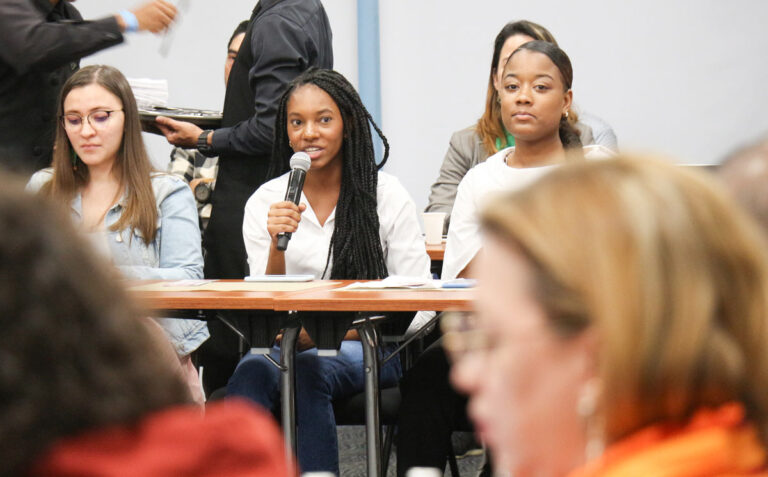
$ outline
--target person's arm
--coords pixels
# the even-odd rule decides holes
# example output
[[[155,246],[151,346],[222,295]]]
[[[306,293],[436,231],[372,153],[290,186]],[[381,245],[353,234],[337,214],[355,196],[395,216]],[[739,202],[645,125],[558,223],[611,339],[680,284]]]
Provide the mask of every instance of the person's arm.
[[[595,144],[604,146],[605,147],[616,153],[619,151],[618,144],[618,140],[616,135],[612,128],[606,123],[604,123],[606,127],[595,130],[593,127],[593,132]]]
[[[618,152],[618,141],[615,133],[610,125],[600,118],[589,113],[582,112],[579,116],[579,122],[577,123],[583,124],[591,128],[593,144],[600,145],[605,147],[616,153]],[[589,145],[585,143],[584,146]]]
[[[474,258],[481,247],[480,230],[478,218],[478,208],[475,189],[477,181],[473,169],[459,185],[453,211],[451,225],[448,232],[441,276],[443,280],[457,279]]]
[[[201,249],[199,222],[196,205],[191,191],[186,184],[178,180],[173,179],[173,189],[162,201],[159,208],[160,218],[157,240],[159,244],[159,263],[157,267],[134,265],[122,265],[118,267],[124,275],[130,278],[175,280],[182,279],[197,279],[203,277],[203,259]]]
[[[36,194],[39,193],[43,186],[50,181],[53,177],[53,168],[46,168],[38,171],[33,174],[27,183],[25,187],[25,191],[32,194]]]
[[[380,227],[384,227],[383,233],[386,249],[386,262],[389,275],[396,275],[431,278],[430,265],[430,259],[427,253],[419,222],[416,208],[409,194],[398,180],[393,176],[389,176],[381,173],[378,180],[384,183],[378,198],[378,202],[386,204],[380,215]]]
[[[111,16],[100,20],[87,22],[79,20],[60,22],[47,22],[43,13],[35,7],[31,1],[7,0],[0,0],[0,58],[20,76],[32,70],[51,70],[105,48],[121,43],[123,38],[116,18]]]
[[[296,233],[301,219],[301,214],[306,208],[306,204],[302,203],[297,205],[289,201],[282,201],[271,205],[268,213],[267,222],[267,230],[270,237],[270,244],[269,253],[266,270],[266,274],[275,275],[284,275],[286,272],[285,251],[278,250],[277,246],[278,240],[278,235],[282,233]]]
[[[431,187],[428,205],[424,211],[429,212],[446,212],[444,233],[447,230],[455,200],[458,185],[469,169],[481,159],[474,158],[475,148],[474,142],[477,138],[473,128],[456,132],[452,136],[436,181]]]
[[[171,23],[174,19],[177,13],[176,7],[171,3],[165,0],[151,0],[137,7],[130,12],[136,17],[136,27],[138,31],[149,31],[153,33],[159,33],[165,30]],[[122,32],[125,32],[128,27],[122,15],[118,13],[114,15]]]
[[[277,234],[281,232],[296,232],[301,218],[301,214],[306,208],[305,204],[298,205],[283,201],[280,189],[284,189],[285,185],[284,181],[279,181],[269,182],[258,189],[249,199],[245,207],[242,231],[245,247],[247,252],[250,275],[262,274],[281,275],[286,273],[285,258],[285,252],[277,250]]]
[[[71,6],[76,19],[58,22],[47,22],[44,14],[29,1],[19,0],[0,0],[0,59],[12,68],[19,76],[33,70],[52,70],[123,41],[121,22],[116,15],[93,21],[84,21]],[[156,28],[159,23],[169,24],[176,12],[175,7],[162,0],[154,0],[135,10],[140,29]],[[156,6],[162,4],[162,8]]]
[[[384,188],[385,194],[378,197],[378,201],[385,203],[386,215],[380,213],[380,224],[386,247],[386,258],[387,268],[390,275],[398,275],[431,278],[431,261],[426,251],[424,239],[421,233],[416,207],[407,191],[396,178],[380,174],[379,181],[388,180],[388,187]],[[419,311],[411,320],[408,330],[409,335],[419,329],[434,316],[434,312],[428,311]]]
[[[250,46],[254,57],[254,63],[249,73],[249,81],[254,97],[254,113],[251,118],[232,127],[219,129],[212,134],[211,145],[215,153],[236,152],[253,156],[262,156],[270,154],[272,146],[276,112],[279,100],[287,85],[310,65],[310,58],[317,53],[308,50],[309,43],[300,27],[277,15],[266,15],[254,28]]]
[[[258,189],[249,199],[246,204],[244,211],[244,219],[242,227],[243,238],[247,254],[247,259],[249,267],[249,273],[253,275],[265,274],[266,270],[271,243],[271,239],[266,227],[266,223],[270,199],[269,194],[265,193],[265,188],[269,187],[269,183]]]

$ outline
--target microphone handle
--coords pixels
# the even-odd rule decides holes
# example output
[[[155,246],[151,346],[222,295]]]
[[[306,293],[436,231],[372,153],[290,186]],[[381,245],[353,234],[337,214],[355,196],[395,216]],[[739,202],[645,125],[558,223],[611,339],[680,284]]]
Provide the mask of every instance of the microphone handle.
[[[306,171],[299,169],[293,169],[290,174],[288,186],[286,191],[285,200],[290,201],[298,205],[303,187]],[[291,237],[291,233],[287,232],[278,234],[277,250],[282,251],[286,250]]]
[[[305,170],[297,169],[293,169],[290,174],[286,194],[284,200],[286,201],[290,201],[297,205],[299,204],[306,174]]]
[[[291,237],[291,232],[283,233],[282,232],[278,234],[277,250],[281,251],[285,251],[287,248],[289,241]]]

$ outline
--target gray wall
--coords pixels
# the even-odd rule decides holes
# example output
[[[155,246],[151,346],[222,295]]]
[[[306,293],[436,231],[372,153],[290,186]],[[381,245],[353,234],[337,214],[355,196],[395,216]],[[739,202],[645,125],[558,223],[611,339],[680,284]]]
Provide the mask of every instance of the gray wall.
[[[768,60],[768,35],[765,31],[768,3],[764,0],[630,0],[618,2],[603,0],[540,0],[533,2],[491,0],[468,2],[453,0],[380,0],[383,126],[393,148],[388,170],[400,178],[420,208],[426,204],[430,184],[436,177],[451,133],[473,123],[482,112],[493,38],[507,20],[526,18],[548,26],[574,63],[574,99],[578,107],[605,119],[614,127],[623,150],[646,150],[669,155],[682,162],[718,162],[729,150],[768,132]],[[191,0],[192,7],[175,30],[170,54],[163,58],[158,52],[162,40],[149,34],[131,35],[124,45],[90,57],[84,63],[104,62],[118,66],[130,77],[168,78],[171,105],[219,109],[224,95],[222,67],[226,41],[237,22],[248,17],[256,0]],[[323,0],[334,31],[335,67],[356,83],[356,2],[352,0]],[[76,5],[86,17],[95,17],[135,4],[131,1],[79,0]],[[157,164],[165,162],[169,148],[158,139],[148,141]]]

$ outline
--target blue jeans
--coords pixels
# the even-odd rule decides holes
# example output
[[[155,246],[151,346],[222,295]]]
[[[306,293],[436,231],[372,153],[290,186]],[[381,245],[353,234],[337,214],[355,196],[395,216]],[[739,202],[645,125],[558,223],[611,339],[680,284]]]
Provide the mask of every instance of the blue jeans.
[[[337,357],[318,357],[316,348],[297,353],[295,361],[296,378],[297,446],[299,466],[303,472],[316,471],[329,471],[339,475],[337,434],[332,400],[363,392],[364,388],[364,378],[362,344],[358,341],[343,341]],[[235,395],[247,398],[274,412],[278,411],[280,401],[279,370],[262,355],[249,354],[242,358],[228,384],[228,395]],[[400,359],[396,357],[382,366],[380,377],[381,387],[389,387],[396,385],[401,375]],[[270,353],[273,358],[279,360],[279,348],[274,346]]]

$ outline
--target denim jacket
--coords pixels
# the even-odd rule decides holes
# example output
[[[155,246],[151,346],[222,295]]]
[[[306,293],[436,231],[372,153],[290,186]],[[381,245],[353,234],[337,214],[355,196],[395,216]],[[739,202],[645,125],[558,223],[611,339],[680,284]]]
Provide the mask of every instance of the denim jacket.
[[[197,211],[192,192],[183,180],[165,173],[153,173],[151,179],[158,212],[158,226],[155,239],[149,244],[145,243],[140,231],[128,228],[113,232],[108,228],[118,221],[123,211],[126,198],[125,194],[107,213],[104,220],[106,239],[112,261],[127,279],[162,279],[171,280],[203,278],[203,261]],[[157,320],[165,330],[180,355],[187,355],[205,341],[209,335],[206,324],[202,321],[161,318]],[[53,177],[53,169],[43,169],[34,174],[27,185],[27,190],[36,192]],[[78,192],[71,205],[71,211],[74,222],[82,222],[82,199]]]

